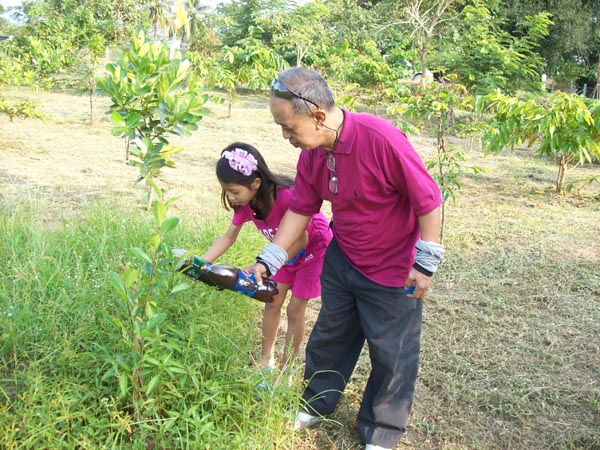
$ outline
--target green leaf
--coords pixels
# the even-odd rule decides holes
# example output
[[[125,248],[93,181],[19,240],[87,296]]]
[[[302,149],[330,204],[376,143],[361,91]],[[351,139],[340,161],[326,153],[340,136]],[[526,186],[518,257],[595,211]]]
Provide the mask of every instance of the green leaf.
[[[166,205],[162,202],[158,200],[155,200],[152,205],[153,214],[156,221],[157,225],[162,225],[166,217],[167,211]]]
[[[142,249],[138,247],[135,247],[130,250],[134,253],[134,254],[150,263],[152,263],[152,260],[148,254]]]
[[[117,354],[115,358],[115,360],[118,366],[124,370],[129,372],[131,371],[131,367],[125,359],[123,355],[119,354]]]
[[[178,224],[180,219],[176,217],[170,217],[165,220],[164,221],[161,226],[161,235],[165,235],[169,233],[176,228]]]
[[[157,307],[156,302],[150,301],[148,301],[145,306],[145,313],[146,317],[151,318],[155,316],[157,309]]]
[[[158,367],[161,366],[161,362],[155,358],[150,356],[146,356],[144,359],[144,362],[147,363],[151,364]]]
[[[141,57],[145,56],[149,51],[150,51],[151,47],[149,43],[145,42],[140,48],[138,52],[138,56]]]
[[[162,188],[161,188],[155,183],[151,180],[147,180],[147,182],[151,187],[153,191],[158,198],[162,198],[163,192]]]
[[[123,126],[125,125],[125,121],[123,117],[120,113],[115,111],[110,116],[110,118],[111,122],[117,125]]]
[[[188,289],[192,287],[193,286],[189,283],[181,283],[175,286],[174,286],[170,293],[170,294],[174,294]]]
[[[160,380],[161,377],[160,374],[156,374],[150,381],[147,386],[147,388],[146,393],[149,394],[152,392],[157,385]]]
[[[153,330],[154,329],[159,325],[166,320],[167,315],[163,313],[160,313],[153,315],[150,319],[146,324],[145,328],[149,330]]]
[[[122,330],[123,326],[121,320],[117,317],[111,317],[110,321],[118,330]],[[122,304],[121,306],[123,306]]]
[[[126,268],[122,275],[122,279],[124,283],[124,285],[127,289],[131,287],[138,279],[138,271],[132,268]]]
[[[103,382],[116,376],[116,372],[114,368],[111,368],[107,370],[102,377],[101,380]]]
[[[120,396],[124,398],[127,394],[128,390],[128,379],[125,375],[121,373],[119,380],[119,384]]]
[[[139,126],[142,118],[142,115],[136,111],[130,111],[127,115],[125,122],[127,126],[132,128],[135,127]]]
[[[124,283],[120,276],[115,272],[111,272],[109,275],[109,280],[114,289],[122,296],[127,296],[127,291]]]
[[[156,234],[150,237],[149,241],[148,241],[153,250],[157,250],[159,245],[160,245],[161,240],[161,236],[158,234]]]
[[[174,196],[165,201],[165,206],[169,207],[171,204],[182,197],[181,195],[177,196]]]
[[[183,61],[182,61],[178,68],[175,80],[177,82],[182,81],[190,67],[190,63],[191,64],[189,60],[185,60]]]

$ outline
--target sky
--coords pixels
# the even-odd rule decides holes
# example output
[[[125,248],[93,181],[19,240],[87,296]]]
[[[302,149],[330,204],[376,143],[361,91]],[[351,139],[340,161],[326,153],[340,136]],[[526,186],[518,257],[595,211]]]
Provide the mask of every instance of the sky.
[[[5,9],[9,7],[17,6],[21,6],[21,0],[0,0],[0,5],[2,5]]]

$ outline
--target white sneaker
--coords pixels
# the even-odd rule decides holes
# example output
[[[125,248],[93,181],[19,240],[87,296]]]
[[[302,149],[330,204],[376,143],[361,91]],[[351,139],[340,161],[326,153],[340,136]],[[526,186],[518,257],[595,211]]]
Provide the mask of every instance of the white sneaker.
[[[366,450],[392,450],[384,447],[383,447],[371,444],[366,444],[365,449]]]
[[[298,413],[295,419],[294,430],[299,431],[304,429],[323,419],[318,416],[314,416],[304,412],[298,412]]]

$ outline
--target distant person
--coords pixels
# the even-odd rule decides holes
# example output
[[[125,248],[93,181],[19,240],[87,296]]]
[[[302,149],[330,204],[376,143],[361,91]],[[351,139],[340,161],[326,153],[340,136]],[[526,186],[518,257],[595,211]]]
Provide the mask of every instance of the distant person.
[[[265,237],[270,240],[275,236],[282,216],[287,210],[293,194],[293,181],[289,178],[274,175],[257,149],[247,143],[235,142],[224,149],[216,166],[216,175],[222,187],[221,203],[228,210],[233,209],[233,218],[227,231],[215,241],[201,258],[209,262],[214,261],[231,247],[236,241],[242,226],[247,222],[252,222]],[[332,235],[326,217],[320,212],[315,212],[306,223],[306,230],[298,234],[294,247],[294,258],[286,262],[273,278],[277,283],[279,292],[272,303],[265,303],[262,328],[263,334],[261,354],[259,361],[260,367],[273,369],[276,365],[275,356],[275,346],[281,315],[281,310],[287,293],[291,288],[291,296],[286,310],[288,322],[283,365],[298,354],[303,340],[305,328],[305,313],[308,300],[320,296],[321,288],[319,279],[322,268],[324,254]]]
[[[349,112],[336,106],[328,83],[318,73],[295,66],[283,72],[271,84],[269,99],[272,116],[281,127],[284,138],[300,150],[294,193],[274,239],[257,258],[257,263],[250,268],[258,276],[277,274],[288,256],[287,252],[302,234],[311,217],[319,211],[324,200],[331,202],[333,238],[327,250],[321,277],[322,307],[306,348],[304,405],[295,420],[295,430],[301,430],[333,412],[349,380],[366,338],[371,361],[371,370],[358,414],[358,430],[367,450],[392,449],[405,433],[413,400],[419,360],[423,300],[444,253],[439,241],[441,196],[440,190],[403,132],[391,123],[377,116]],[[414,293],[407,293],[404,288],[414,288]]]

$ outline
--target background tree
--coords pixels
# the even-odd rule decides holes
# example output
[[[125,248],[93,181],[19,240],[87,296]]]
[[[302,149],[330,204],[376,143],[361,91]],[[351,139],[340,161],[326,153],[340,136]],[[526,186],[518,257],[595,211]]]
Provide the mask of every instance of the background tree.
[[[272,49],[263,44],[260,39],[251,35],[241,41],[234,47],[225,46],[217,56],[206,58],[197,53],[188,53],[189,58],[195,63],[197,72],[208,86],[220,88],[226,91],[228,106],[228,117],[231,117],[232,106],[237,96],[237,90],[243,87],[255,90],[261,90],[267,87],[269,82],[282,70],[287,66],[286,61]],[[249,31],[261,36],[262,30],[253,28]]]
[[[260,38],[265,44],[270,41],[272,36],[265,26],[265,22],[264,18],[284,11],[289,11],[295,6],[295,2],[288,2],[281,0],[234,0],[228,3],[220,3],[217,8],[217,15],[220,19],[218,24],[219,30],[219,36],[224,46],[233,47],[240,41],[252,35],[256,38],[256,28],[259,28],[265,32]]]
[[[102,18],[104,35],[108,43],[113,46],[127,40],[133,30],[137,27],[147,28],[149,22],[149,18],[145,6],[146,0],[121,0],[117,2],[110,0],[98,0],[97,8],[94,8]]]
[[[378,47],[380,47],[378,39],[379,33],[376,32],[380,23],[380,18],[376,12],[371,8],[366,8],[355,2],[342,0],[327,0],[324,4],[327,8],[329,12],[325,21],[325,26],[326,36],[331,40],[331,48],[335,48],[341,45],[347,45],[351,48],[360,48],[363,43],[370,40],[376,42]],[[321,61],[319,65],[325,67],[327,61]],[[326,55],[321,55],[321,59],[326,59]]]
[[[96,76],[98,75],[99,63],[99,56],[93,51],[85,49],[77,51],[77,62],[74,67],[76,77],[74,82],[76,90],[88,97],[89,113],[89,124],[94,126],[95,120],[95,116],[94,112],[96,88],[97,87]]]
[[[529,148],[536,142],[535,154],[552,159],[559,167],[554,191],[562,195],[565,191],[565,183],[568,167],[573,163],[582,164],[600,160],[600,102],[587,99],[581,96],[559,92],[544,96],[535,95],[523,100],[494,92],[478,99],[477,112],[492,112],[486,131],[483,136],[488,152],[497,152],[506,147],[513,149],[525,142]]]
[[[553,23],[537,51],[546,64],[545,71],[562,90],[575,89],[575,84],[579,79],[592,85],[599,79],[597,70],[600,52],[600,0],[564,0],[559,2],[555,1],[535,0],[503,0],[498,3],[498,11],[501,17],[506,19],[502,24],[503,29],[513,35],[518,35],[520,23],[524,17],[546,12],[550,14]]]
[[[82,51],[98,58],[103,55],[106,47],[118,45],[129,30],[137,26],[143,27],[147,22],[141,12],[141,0],[125,0],[118,2],[107,0],[34,0],[24,4],[24,11],[28,18],[24,26],[19,28],[14,40],[7,47],[8,53],[36,72],[38,76],[47,77],[53,74],[62,73],[80,63],[79,56]]]
[[[517,89],[539,90],[540,78],[544,64],[537,51],[542,38],[547,35],[550,22],[547,14],[542,13],[536,16],[523,18],[522,26],[518,37],[511,36],[499,26],[500,20],[483,2],[477,1],[462,10],[457,20],[453,22],[453,28],[444,37],[445,43],[435,57],[436,65],[445,67],[449,73],[458,74],[458,79],[470,89],[484,93],[498,88],[513,92]]]
[[[306,57],[310,63],[314,62],[316,48],[322,48],[328,42],[326,21],[329,11],[321,1],[317,0],[301,6],[289,12],[281,12],[270,17],[270,24],[273,28],[272,45],[291,65],[301,66]]]
[[[420,69],[423,76],[427,75],[428,69],[428,54],[429,48],[435,40],[435,37],[441,33],[443,28],[450,17],[451,7],[458,0],[417,0],[404,7],[403,13],[404,19],[398,23],[407,25],[411,30],[411,38],[413,39],[420,64]]]
[[[12,55],[30,66],[38,76],[47,76],[51,74],[58,73],[72,66],[76,60],[74,55],[83,38],[85,28],[79,19],[85,20],[85,16],[72,20],[73,16],[65,16],[45,2],[38,1],[25,5],[25,11],[29,19],[25,25],[22,33],[13,40],[7,50]]]
[[[440,187],[444,201],[442,205],[442,239],[444,234],[445,214],[448,200],[455,201],[457,192],[462,188],[461,178],[463,174],[462,163],[465,159],[463,150],[457,146],[449,143],[448,137],[453,136],[463,137],[476,134],[478,127],[478,122],[471,114],[465,114],[473,109],[473,101],[466,88],[458,83],[424,83],[408,88],[409,92],[403,96],[398,106],[391,108],[396,113],[401,114],[402,120],[401,128],[413,130],[418,133],[422,131],[433,132],[436,136],[436,159],[425,162],[428,169]],[[471,167],[475,174],[481,170],[477,167]],[[460,111],[460,118],[456,115]]]
[[[347,107],[354,107],[361,103],[366,104],[374,113],[378,113],[378,107],[386,102],[397,100],[404,90],[403,86],[397,83],[398,75],[381,54],[374,41],[367,41],[358,49],[349,47],[347,43],[337,48],[335,53],[330,56],[328,70],[335,74],[335,78],[338,82],[342,81],[345,85],[344,89],[345,94],[341,99],[341,104]]]
[[[148,3],[149,16],[152,26],[152,36],[158,38],[161,34],[169,37],[169,32],[173,25],[173,20],[171,8],[171,4],[160,0],[153,0]]]
[[[199,51],[203,52],[207,55],[220,41],[219,41],[214,28],[213,19],[204,1],[205,0],[188,0],[187,17],[185,28],[185,41],[189,49],[193,51]]]

